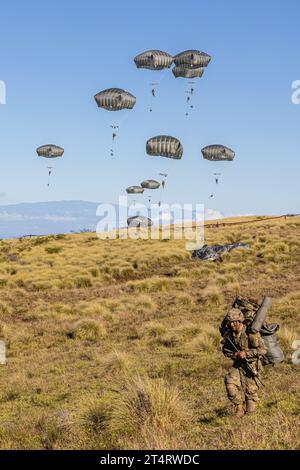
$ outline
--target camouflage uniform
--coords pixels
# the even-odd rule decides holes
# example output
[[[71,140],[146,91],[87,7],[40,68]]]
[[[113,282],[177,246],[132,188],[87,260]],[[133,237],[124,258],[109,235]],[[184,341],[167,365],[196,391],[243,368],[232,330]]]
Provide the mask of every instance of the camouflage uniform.
[[[262,369],[261,358],[267,351],[263,341],[259,333],[249,333],[245,325],[240,332],[236,333],[232,331],[222,340],[222,351],[225,356],[233,359],[233,365],[225,376],[225,384],[229,400],[233,402],[236,405],[242,405],[245,400],[247,401],[251,400],[255,402],[259,401],[257,392],[259,388],[255,379],[249,372],[244,370],[243,365],[244,361],[233,357],[235,351],[227,339],[229,337],[236,346],[238,350],[246,352],[246,356],[250,364],[257,372],[261,372]]]

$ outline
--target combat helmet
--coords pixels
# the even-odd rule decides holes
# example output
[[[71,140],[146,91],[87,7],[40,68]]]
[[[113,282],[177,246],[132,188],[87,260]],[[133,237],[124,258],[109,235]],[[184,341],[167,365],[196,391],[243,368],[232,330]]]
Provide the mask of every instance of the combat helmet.
[[[243,323],[245,319],[243,314],[239,309],[235,308],[231,308],[228,313],[226,317],[227,322],[239,321],[239,322]]]

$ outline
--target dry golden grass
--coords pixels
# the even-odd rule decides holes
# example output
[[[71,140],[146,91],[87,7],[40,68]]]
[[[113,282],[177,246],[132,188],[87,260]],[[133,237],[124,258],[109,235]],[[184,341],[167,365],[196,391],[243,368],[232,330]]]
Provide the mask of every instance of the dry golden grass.
[[[225,221],[251,223],[229,226],[214,226],[205,230],[206,244],[228,243],[236,240],[249,243],[251,249],[233,251],[225,256],[222,263],[194,260],[182,240],[99,240],[94,234],[87,234],[0,241],[0,335],[7,345],[7,364],[0,367],[0,447],[4,449],[177,449],[294,449],[300,447],[299,418],[300,387],[299,366],[291,364],[292,343],[300,337],[300,264],[299,218],[255,221],[249,217]],[[287,358],[286,363],[265,370],[265,388],[262,392],[258,414],[243,419],[243,426],[234,420],[224,391],[223,376],[230,363],[220,352],[218,326],[237,293],[260,300],[267,294],[274,299],[269,321],[280,323],[279,336]]]

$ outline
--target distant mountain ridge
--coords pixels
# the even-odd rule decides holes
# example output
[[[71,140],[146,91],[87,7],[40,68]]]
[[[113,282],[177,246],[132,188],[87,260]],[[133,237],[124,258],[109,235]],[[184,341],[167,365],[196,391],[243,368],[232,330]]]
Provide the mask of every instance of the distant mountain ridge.
[[[84,230],[95,231],[98,223],[101,221],[101,216],[95,214],[100,203],[77,200],[70,201],[55,201],[31,203],[25,203],[6,205],[0,205],[0,238],[13,238],[28,235],[46,235],[62,233],[78,232]],[[117,226],[113,217],[110,221],[115,228],[126,226],[127,215],[126,210],[120,211],[119,205],[113,205],[117,218]],[[206,212],[206,219],[219,218],[224,218],[220,212],[209,209]],[[134,209],[132,209],[129,215],[133,215]],[[194,213],[191,213],[190,218],[193,218]],[[135,209],[138,211],[138,204]],[[119,214],[121,219],[118,220]]]

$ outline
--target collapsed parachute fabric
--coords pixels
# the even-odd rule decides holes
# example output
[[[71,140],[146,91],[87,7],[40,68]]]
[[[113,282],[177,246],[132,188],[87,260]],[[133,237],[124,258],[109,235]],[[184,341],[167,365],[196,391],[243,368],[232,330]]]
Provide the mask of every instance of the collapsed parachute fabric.
[[[235,156],[235,152],[231,149],[225,146],[216,144],[215,145],[211,145],[204,147],[201,151],[203,155],[203,158],[212,161],[231,161],[233,160]]]
[[[183,66],[186,68],[191,68],[207,67],[210,61],[211,61],[211,57],[208,53],[202,52],[198,50],[188,50],[182,52],[178,54],[174,57],[174,62],[176,66],[176,67]]]
[[[117,111],[125,109],[132,109],[135,105],[136,101],[136,97],[128,91],[118,88],[112,88],[101,91],[94,96],[97,106],[105,109],[109,111]]]
[[[126,187],[126,192],[129,194],[143,194],[144,192],[144,188],[140,186],[131,186],[127,188]]]
[[[149,227],[153,225],[153,223],[151,219],[147,217],[141,216],[132,216],[134,217],[129,217],[127,220],[128,227],[130,228]]]
[[[240,242],[236,242],[236,243],[227,244],[223,245],[217,245],[211,246],[205,245],[201,248],[197,250],[194,250],[192,254],[192,258],[196,258],[204,260],[208,260],[219,261],[223,258],[220,257],[225,253],[232,251],[233,249],[242,248],[251,248],[248,244]]]
[[[176,138],[171,136],[165,135],[156,136],[148,140],[146,144],[146,151],[148,155],[153,156],[161,156],[170,158],[175,159],[181,159],[183,155],[183,147],[180,141]]]
[[[175,66],[172,70],[172,72],[175,78],[181,77],[182,78],[186,78],[190,79],[195,78],[201,78],[204,72],[204,68],[202,67],[192,68],[188,68],[185,66]]]
[[[62,157],[63,153],[64,155],[64,150],[63,148],[53,144],[48,144],[46,145],[45,145],[38,147],[36,151],[39,157],[49,158],[53,158]]]
[[[146,180],[141,183],[141,187],[147,189],[158,189],[160,186],[160,182],[159,182],[155,180],[149,179],[150,180]]]
[[[134,58],[135,65],[139,68],[143,68],[153,70],[161,70],[170,67],[173,62],[173,57],[169,54],[163,51],[157,50],[150,50],[142,53],[138,55]]]

